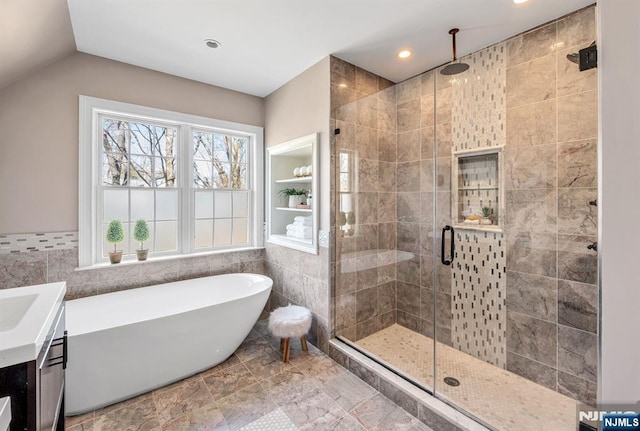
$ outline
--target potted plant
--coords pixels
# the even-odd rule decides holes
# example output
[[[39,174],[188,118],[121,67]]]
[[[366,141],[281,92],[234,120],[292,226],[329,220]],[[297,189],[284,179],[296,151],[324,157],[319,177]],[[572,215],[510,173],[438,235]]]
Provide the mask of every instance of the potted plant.
[[[148,249],[144,249],[144,245],[143,243],[149,239],[149,228],[147,223],[145,219],[140,219],[135,222],[133,236],[136,241],[140,242],[140,248],[136,250],[138,261],[146,261],[148,254]]]
[[[482,218],[480,222],[481,224],[486,225],[491,225],[493,221],[489,217],[493,215],[493,208],[488,206],[481,208]]]
[[[306,196],[308,191],[304,189],[288,188],[284,188],[277,193],[284,197],[288,197],[288,208],[295,208],[299,205],[305,202]]]
[[[122,223],[120,220],[111,220],[107,228],[106,236],[106,240],[110,243],[114,244],[114,251],[109,253],[109,257],[111,264],[116,264],[121,262],[123,252],[117,250],[117,244],[122,242],[124,239],[124,231]]]

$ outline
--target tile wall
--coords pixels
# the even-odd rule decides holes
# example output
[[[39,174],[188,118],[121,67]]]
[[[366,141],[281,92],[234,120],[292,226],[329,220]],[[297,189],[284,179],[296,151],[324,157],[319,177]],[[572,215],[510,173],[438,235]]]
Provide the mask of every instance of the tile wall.
[[[438,259],[440,232],[433,234],[433,226],[451,224],[451,152],[455,145],[462,149],[487,146],[480,141],[464,142],[466,134],[482,123],[503,125],[497,129],[480,131],[485,138],[495,133],[504,144],[505,194],[505,224],[498,249],[506,252],[506,283],[499,288],[506,297],[506,313],[502,310],[507,335],[495,347],[502,350],[499,366],[576,399],[594,404],[596,395],[597,334],[597,253],[586,247],[596,241],[596,207],[588,205],[597,195],[597,116],[596,69],[579,73],[577,65],[568,61],[565,56],[589,45],[595,38],[595,9],[594,5],[484,50],[487,54],[499,49],[501,57],[500,79],[491,81],[503,98],[497,105],[477,103],[476,124],[454,124],[464,120],[460,108],[469,109],[465,87],[453,88],[452,82],[430,71],[391,87],[376,86],[374,75],[332,57],[332,120],[341,133],[334,137],[335,149],[334,169],[336,242],[335,257],[335,333],[355,341],[394,322],[402,325],[433,338],[434,324],[438,341],[451,344],[453,291],[438,289],[434,313],[433,273],[439,287],[452,285],[451,269],[440,264],[433,266],[434,253]],[[356,202],[355,228],[349,235],[339,229],[345,217],[340,211],[340,152],[353,153],[358,163],[353,165]],[[357,74],[367,77],[370,86],[358,88]],[[395,260],[379,250],[395,248],[397,252]],[[478,52],[468,58],[482,67]],[[395,95],[396,112],[391,106]]]
[[[597,341],[597,253],[586,248],[597,239],[597,208],[588,204],[597,197],[597,69],[580,72],[577,65],[567,60],[566,55],[586,47],[596,39],[595,7],[592,6],[507,41],[506,98],[507,143],[505,149],[507,268],[507,369],[564,394],[594,404],[596,395]]]
[[[109,266],[94,269],[76,270],[78,266],[78,252],[77,248],[50,249],[35,251],[4,253],[0,254],[0,289],[26,286],[51,282],[67,281],[67,293],[65,299],[69,300],[94,295],[181,280],[227,273],[249,272],[265,274],[263,250],[254,250],[175,259]]]
[[[330,338],[329,317],[329,249],[325,247],[319,247],[319,256],[272,244],[267,244],[264,253],[264,260],[266,274],[272,278],[274,282],[270,300],[270,310],[291,304],[304,306],[312,310],[313,320],[309,340],[323,351],[328,352],[328,342]]]
[[[391,82],[331,56],[331,129],[340,129],[332,138],[333,154],[332,194],[335,202],[332,220],[336,246],[331,261],[335,262],[334,277],[335,314],[334,333],[355,340],[364,337],[396,322],[396,138],[396,94]],[[348,221],[350,228],[346,230],[345,205],[351,209]]]

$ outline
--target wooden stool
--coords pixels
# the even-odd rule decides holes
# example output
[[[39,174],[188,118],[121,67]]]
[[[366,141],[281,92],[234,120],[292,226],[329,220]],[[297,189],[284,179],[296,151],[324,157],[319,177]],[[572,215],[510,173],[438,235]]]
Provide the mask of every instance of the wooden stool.
[[[288,363],[290,351],[290,338],[299,338],[304,352],[308,350],[305,334],[309,331],[311,325],[312,317],[311,311],[304,307],[298,306],[290,305],[286,307],[281,307],[273,311],[269,318],[269,328],[273,335],[280,338],[280,348],[283,353],[283,361]]]

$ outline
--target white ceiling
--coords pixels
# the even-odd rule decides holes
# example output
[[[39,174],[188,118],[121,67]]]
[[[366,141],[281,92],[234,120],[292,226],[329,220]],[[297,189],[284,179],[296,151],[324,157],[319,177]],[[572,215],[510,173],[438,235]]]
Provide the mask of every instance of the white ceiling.
[[[327,55],[331,54],[397,82],[450,60],[451,53],[449,28],[459,27],[458,44],[459,57],[590,4],[594,0],[533,0],[518,6],[509,0],[152,0],[67,0],[77,50],[163,72],[259,96],[267,95]],[[415,52],[408,60],[399,60],[395,54],[406,46]],[[222,42],[222,48],[208,49],[203,42],[208,37]],[[42,4],[54,1],[24,0],[34,3]]]

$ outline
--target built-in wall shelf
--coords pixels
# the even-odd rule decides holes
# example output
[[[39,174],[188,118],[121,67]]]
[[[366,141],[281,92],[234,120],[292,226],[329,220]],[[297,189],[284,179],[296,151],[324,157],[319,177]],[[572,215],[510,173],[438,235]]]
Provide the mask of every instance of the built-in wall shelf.
[[[300,212],[305,212],[312,213],[313,209],[298,208],[278,207],[274,208],[277,210],[283,211]]]
[[[275,180],[275,183],[280,183],[278,184],[285,183],[312,183],[312,176],[308,176],[308,177],[286,178],[288,179]]]
[[[319,197],[319,184],[317,172],[319,172],[318,139],[320,134],[315,133],[267,148],[266,169],[266,226],[265,233],[267,242],[318,255],[318,245],[319,213],[318,209]],[[312,222],[308,229],[304,229],[307,236],[311,230],[311,238],[298,238],[287,236],[287,226],[293,224],[296,217],[310,217]],[[289,188],[303,189],[307,192],[297,203],[282,195],[284,190]],[[309,166],[315,175],[293,177],[297,168]],[[295,204],[309,204],[311,208],[296,208]]]
[[[452,163],[453,202],[452,222],[454,226],[460,228],[496,232],[500,232],[503,225],[504,209],[503,164],[502,147],[487,147],[478,149],[454,152]],[[470,222],[471,219],[481,219],[477,222]]]

